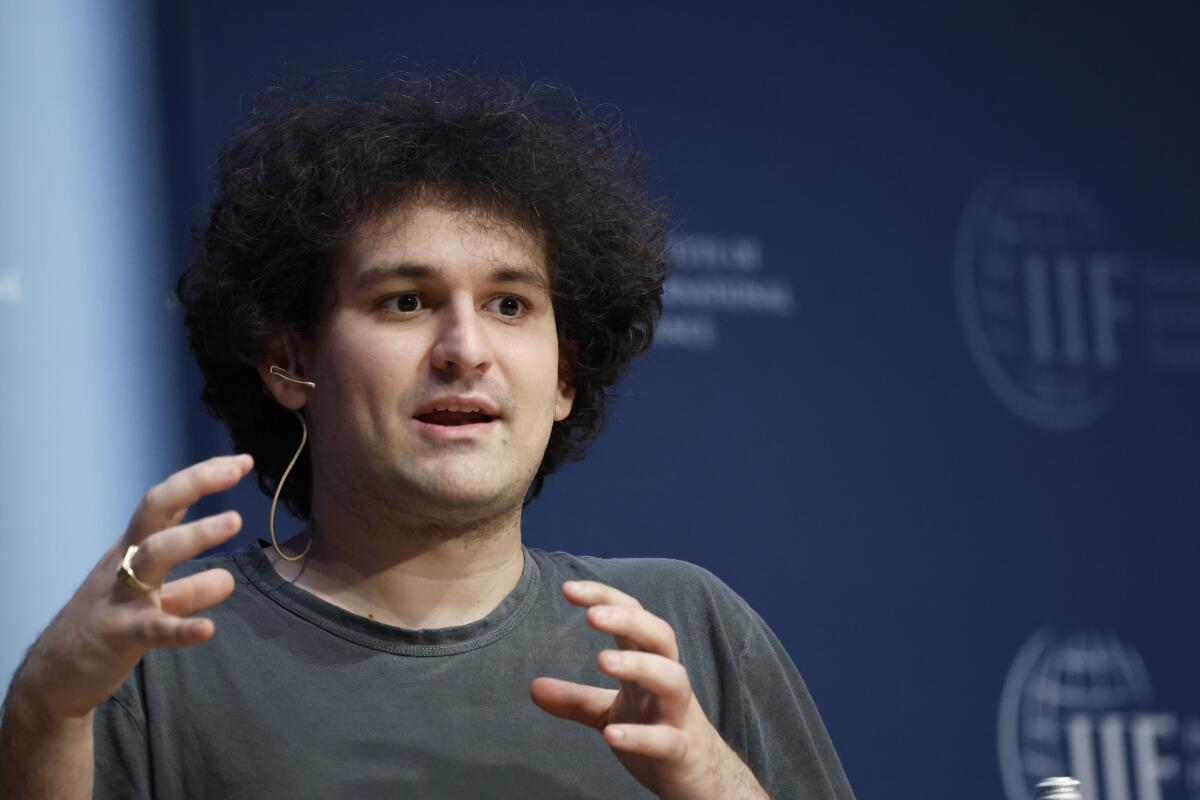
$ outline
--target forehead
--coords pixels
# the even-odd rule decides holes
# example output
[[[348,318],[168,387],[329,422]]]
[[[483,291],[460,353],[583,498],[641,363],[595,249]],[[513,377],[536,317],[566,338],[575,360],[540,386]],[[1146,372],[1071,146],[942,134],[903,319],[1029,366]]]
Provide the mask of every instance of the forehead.
[[[545,250],[541,237],[528,229],[487,210],[428,200],[414,200],[397,206],[361,224],[350,237],[338,267],[338,283],[351,286],[367,273],[382,267],[409,265],[429,267],[443,274],[464,278],[488,274],[497,269],[532,270],[548,280]]]

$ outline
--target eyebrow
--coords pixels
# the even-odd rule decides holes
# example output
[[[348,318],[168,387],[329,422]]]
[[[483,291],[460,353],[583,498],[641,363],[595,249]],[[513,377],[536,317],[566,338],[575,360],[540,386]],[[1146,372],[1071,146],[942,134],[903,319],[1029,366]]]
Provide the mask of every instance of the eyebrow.
[[[355,288],[360,290],[390,279],[426,279],[433,278],[444,279],[444,271],[422,264],[402,263],[376,266],[366,269],[354,282]],[[549,295],[547,279],[539,272],[529,269],[514,267],[500,267],[493,270],[488,276],[488,280],[493,283],[509,283],[526,284]]]

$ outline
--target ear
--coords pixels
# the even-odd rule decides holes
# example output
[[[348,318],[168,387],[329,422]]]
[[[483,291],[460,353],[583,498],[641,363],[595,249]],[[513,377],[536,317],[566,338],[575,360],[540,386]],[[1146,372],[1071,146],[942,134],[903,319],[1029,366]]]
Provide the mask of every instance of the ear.
[[[572,340],[561,340],[559,347],[559,377],[554,418],[556,422],[564,420],[571,412],[576,391],[574,385],[574,375],[578,357],[578,344]]]
[[[283,407],[292,410],[299,410],[307,404],[311,388],[288,380],[270,372],[272,366],[278,366],[296,379],[309,380],[301,355],[302,351],[298,338],[290,332],[282,332],[269,337],[266,348],[266,358],[258,363],[257,369],[264,386]]]

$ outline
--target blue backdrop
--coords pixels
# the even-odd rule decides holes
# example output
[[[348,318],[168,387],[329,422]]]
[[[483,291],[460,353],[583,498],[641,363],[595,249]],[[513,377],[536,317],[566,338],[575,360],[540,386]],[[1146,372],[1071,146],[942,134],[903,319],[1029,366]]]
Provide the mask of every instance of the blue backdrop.
[[[557,81],[618,106],[652,156],[658,184],[680,215],[660,341],[624,384],[610,427],[586,460],[553,477],[527,517],[528,544],[580,553],[679,557],[709,567],[749,600],[776,630],[809,682],[859,797],[919,798],[961,794],[1024,800],[1037,777],[1070,772],[1084,778],[1094,800],[1200,797],[1200,648],[1195,635],[1200,403],[1200,127],[1196,6],[1110,11],[1079,3],[943,4],[942,8],[753,5],[230,2],[164,2],[159,21],[175,244],[182,260],[187,226],[203,217],[209,163],[253,94],[279,77],[400,55],[447,66],[478,62]],[[225,438],[192,400],[190,460],[228,449]],[[235,495],[251,536],[264,536],[266,503],[249,489]],[[180,378],[194,399],[199,377],[183,358]]]

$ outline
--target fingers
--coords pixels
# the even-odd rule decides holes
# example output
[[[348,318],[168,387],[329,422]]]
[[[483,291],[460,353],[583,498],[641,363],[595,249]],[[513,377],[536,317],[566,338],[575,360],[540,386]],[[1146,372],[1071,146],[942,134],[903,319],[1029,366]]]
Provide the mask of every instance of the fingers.
[[[229,511],[160,531],[149,536],[140,545],[131,565],[136,576],[146,583],[157,584],[161,583],[173,567],[232,537],[240,529],[242,522],[240,515],[235,511]]]
[[[573,604],[587,607],[598,604],[621,605],[631,606],[640,608],[641,604],[633,597],[603,583],[583,580],[584,581],[568,581],[564,583],[563,590],[567,600]]]
[[[547,677],[534,679],[530,687],[530,695],[533,702],[545,711],[557,717],[577,722],[598,729],[605,723],[610,709],[617,694],[617,690],[594,687]]]
[[[168,614],[181,617],[191,615],[209,609],[226,599],[234,590],[234,580],[231,574],[223,569],[212,569],[164,584],[161,595],[162,610]]]
[[[606,726],[603,730],[604,739],[613,749],[639,754],[656,759],[680,761],[688,754],[687,737],[681,729],[663,725],[621,724]]]
[[[652,653],[605,650],[598,655],[598,664],[605,673],[622,681],[629,681],[656,696],[659,709],[665,721],[674,725],[682,724],[692,699],[692,691],[686,669],[680,663]]]
[[[101,619],[101,632],[122,651],[141,654],[153,648],[182,648],[206,642],[214,635],[215,627],[211,620],[203,618],[186,618],[187,615],[206,610],[226,599],[234,590],[234,579],[228,571],[221,569],[212,569],[165,584],[161,591],[162,607],[127,604],[113,606]]]
[[[689,726],[695,700],[686,669],[679,661],[678,646],[674,630],[669,623],[643,608],[635,598],[608,585],[594,581],[567,581],[562,588],[568,602],[587,608],[586,619],[592,627],[613,635],[620,650],[604,650],[598,656],[598,665],[602,671],[618,680],[622,687],[614,697],[603,697],[596,693],[604,690],[558,681],[541,685],[546,679],[538,679],[531,691],[537,703],[551,713],[595,726],[596,720],[602,720],[605,738],[613,748],[637,752],[655,758],[681,758],[686,751],[686,740],[682,731]],[[602,717],[598,712],[601,702],[609,704]],[[649,704],[641,693],[654,699]]]
[[[674,661],[678,660],[678,648],[673,628],[667,622],[644,609],[621,605],[597,605],[587,611],[587,620],[595,629],[613,634],[621,650],[641,650],[657,654]]]
[[[182,519],[188,508],[204,496],[229,489],[245,476],[254,465],[250,455],[243,455],[217,457],[188,467],[174,474],[148,491],[133,517],[126,535],[126,544],[138,544],[154,532],[175,525]]]
[[[155,610],[148,610],[139,613],[132,623],[130,633],[142,649],[163,648],[177,648],[190,646],[204,642],[211,638],[216,629],[211,620],[203,618],[188,619],[171,616]]]

